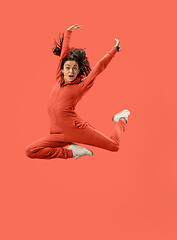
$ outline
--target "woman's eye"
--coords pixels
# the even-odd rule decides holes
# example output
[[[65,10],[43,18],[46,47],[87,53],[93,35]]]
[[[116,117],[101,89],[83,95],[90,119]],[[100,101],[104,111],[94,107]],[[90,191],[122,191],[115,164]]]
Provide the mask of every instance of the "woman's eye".
[[[78,68],[73,68],[74,71],[78,70],[76,69]],[[67,67],[65,68],[68,70],[71,68]]]

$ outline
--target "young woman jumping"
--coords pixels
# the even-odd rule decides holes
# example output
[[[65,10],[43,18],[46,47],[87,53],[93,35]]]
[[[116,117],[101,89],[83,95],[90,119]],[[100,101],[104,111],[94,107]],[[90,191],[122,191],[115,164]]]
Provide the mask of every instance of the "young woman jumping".
[[[118,151],[121,137],[125,130],[130,111],[124,110],[114,115],[112,119],[115,123],[115,125],[110,136],[110,138],[97,130],[87,122],[81,119],[75,111],[75,107],[85,93],[92,87],[96,77],[105,69],[114,56],[120,49],[120,43],[118,38],[116,38],[116,44],[95,66],[92,71],[84,50],[84,49],[71,48],[69,47],[71,35],[73,31],[82,27],[81,25],[75,24],[67,29],[58,44],[55,40],[55,48],[53,48],[53,53],[59,56],[59,62],[57,70],[56,82],[52,90],[49,101],[48,110],[50,121],[50,133],[48,136],[39,139],[26,147],[25,151],[27,156],[31,158],[45,159],[58,158],[78,158],[87,155],[93,155],[92,151],[74,143],[80,143],[97,147],[112,151]],[[65,148],[68,144],[70,146]]]

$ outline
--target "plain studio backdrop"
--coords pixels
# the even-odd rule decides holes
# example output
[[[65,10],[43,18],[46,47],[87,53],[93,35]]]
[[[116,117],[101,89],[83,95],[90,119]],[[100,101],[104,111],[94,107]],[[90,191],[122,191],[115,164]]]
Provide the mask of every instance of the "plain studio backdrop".
[[[106,239],[116,240],[177,239],[177,156],[176,149],[177,140],[176,136],[177,132],[177,91],[176,57],[177,53],[176,14],[176,1],[145,0],[123,1],[53,1],[28,1],[17,0],[1,3],[1,128],[1,227],[1,240],[8,240],[16,239],[21,240],[59,240],[91,240]],[[94,156],[87,156],[77,160],[71,159],[59,159],[45,160],[28,158],[24,153],[25,146],[37,139],[49,135],[49,120],[47,109],[49,96],[55,80],[58,57],[52,54],[54,38],[76,23],[84,27],[72,33],[71,46],[85,49],[92,68],[116,43],[115,36],[119,37],[122,49],[115,56],[105,70],[96,79],[94,85],[78,104],[76,110],[80,117],[108,136],[113,128],[112,115],[124,109],[128,109],[132,112],[118,152],[111,152],[91,146],[86,146],[94,152]]]

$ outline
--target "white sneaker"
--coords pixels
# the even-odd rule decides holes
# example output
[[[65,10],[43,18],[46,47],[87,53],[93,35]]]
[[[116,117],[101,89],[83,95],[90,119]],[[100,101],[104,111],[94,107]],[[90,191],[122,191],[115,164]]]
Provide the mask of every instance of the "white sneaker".
[[[73,143],[70,143],[70,144],[68,148],[70,150],[72,150],[74,158],[76,159],[83,156],[88,155],[93,155],[93,152],[92,151],[88,149]]]
[[[130,111],[125,109],[125,110],[122,111],[118,113],[113,116],[112,121],[116,122],[117,123],[120,118],[125,118],[127,124],[128,122],[128,116],[130,115]]]

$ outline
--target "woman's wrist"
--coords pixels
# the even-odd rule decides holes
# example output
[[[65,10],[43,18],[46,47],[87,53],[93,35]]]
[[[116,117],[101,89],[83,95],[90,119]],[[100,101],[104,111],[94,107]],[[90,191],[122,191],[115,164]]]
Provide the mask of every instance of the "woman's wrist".
[[[120,51],[120,47],[116,45],[113,47],[116,48],[118,52]]]

